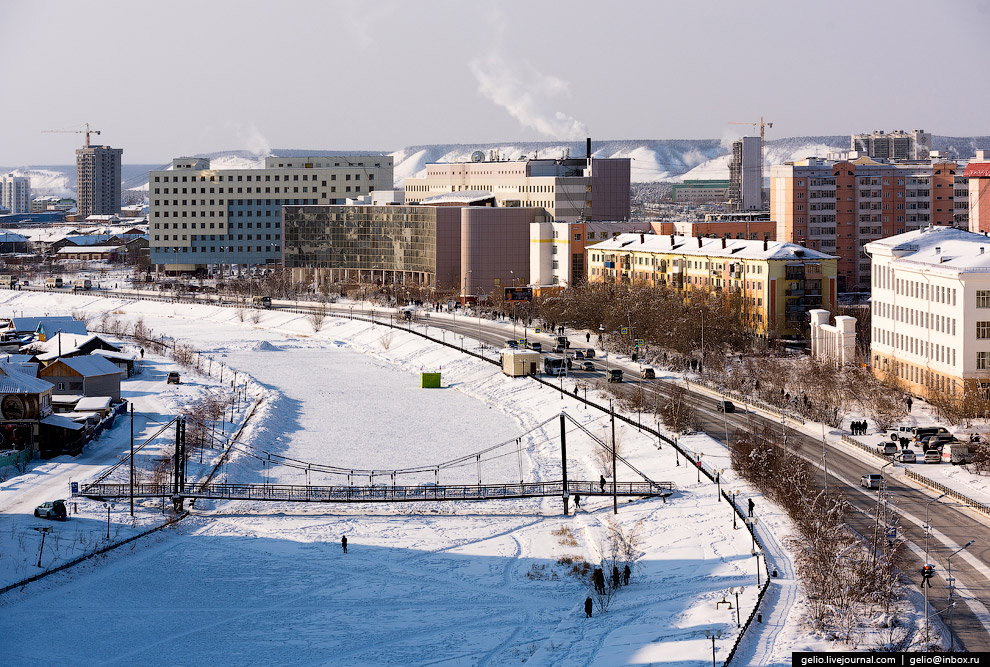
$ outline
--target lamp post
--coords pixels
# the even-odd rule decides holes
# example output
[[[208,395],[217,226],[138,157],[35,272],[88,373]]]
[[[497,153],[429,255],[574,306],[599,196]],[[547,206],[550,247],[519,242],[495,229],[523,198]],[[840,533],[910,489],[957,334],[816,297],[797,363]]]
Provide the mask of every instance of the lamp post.
[[[602,322],[599,327],[599,331],[602,347],[603,355],[606,361],[606,379],[608,379],[609,371],[609,361],[607,353],[604,342],[605,326]]]
[[[762,585],[761,582],[760,567],[759,558],[761,554],[759,550],[754,547],[751,552],[754,557],[756,561],[756,565],[757,579],[758,587]]]
[[[736,510],[736,497],[739,495],[740,491],[736,489],[731,491],[733,511],[732,510],[733,522],[733,529],[736,530],[737,528],[737,516],[738,512]]]
[[[717,486],[717,501],[721,501],[720,481],[720,477],[721,473],[725,472],[725,468],[721,469],[715,469],[715,475],[716,475],[715,479]]]
[[[752,540],[752,547],[755,551],[756,548],[755,539],[755,534],[756,526],[758,523],[758,518],[754,517],[749,517],[744,520],[750,529]]]
[[[706,638],[710,638],[712,642],[712,651],[713,667],[717,667],[716,662],[716,647],[715,643],[717,639],[721,638],[722,634],[721,630],[712,631],[706,630],[705,633]]]
[[[948,493],[942,493],[940,496],[926,503],[926,519],[925,523],[926,535],[925,564],[929,564],[929,546],[931,530],[930,517],[930,508],[931,504],[936,502],[945,497]]]
[[[115,503],[109,502],[111,503],[104,502],[103,504],[107,511],[107,540],[110,541],[110,515],[111,509],[115,507]]]
[[[975,543],[975,539],[971,541],[948,556],[947,561],[947,581],[949,588],[949,600],[950,604],[948,608],[949,612],[950,649],[950,653],[954,651],[953,617],[952,613],[953,601],[953,587],[954,579],[951,574],[951,558]]]
[[[737,628],[741,627],[740,609],[739,602],[739,596],[745,591],[745,587],[740,586],[735,588],[730,588],[730,593],[734,593],[736,598],[736,606]]]

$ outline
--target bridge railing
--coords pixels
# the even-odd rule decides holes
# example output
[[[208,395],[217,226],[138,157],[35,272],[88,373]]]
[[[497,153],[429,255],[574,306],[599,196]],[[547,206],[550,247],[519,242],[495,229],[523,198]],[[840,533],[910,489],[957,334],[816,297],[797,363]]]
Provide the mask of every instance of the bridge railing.
[[[534,497],[559,497],[563,495],[563,481],[551,481],[513,484],[447,485],[422,484],[415,486],[392,486],[388,485],[358,486],[341,485],[323,486],[219,483],[192,485],[178,495],[187,498],[305,502],[394,502],[504,499]],[[618,482],[614,487],[614,494],[625,496],[650,496],[665,495],[673,490],[672,482]],[[612,495],[614,483],[575,480],[567,482],[570,495]],[[100,498],[125,497],[130,493],[129,484],[92,484],[82,489],[81,495]],[[135,484],[134,491],[136,497],[171,497],[173,488],[167,484]]]

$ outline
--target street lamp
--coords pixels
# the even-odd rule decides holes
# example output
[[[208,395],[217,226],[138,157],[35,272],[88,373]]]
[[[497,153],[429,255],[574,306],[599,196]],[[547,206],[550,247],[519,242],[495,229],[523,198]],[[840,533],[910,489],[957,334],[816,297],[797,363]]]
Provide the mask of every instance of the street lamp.
[[[115,503],[111,502],[110,503],[104,502],[103,504],[107,511],[107,540],[110,541],[110,515],[111,509],[115,507]]]
[[[602,347],[602,351],[606,361],[606,379],[608,379],[609,371],[609,361],[607,351],[605,350],[604,339],[605,330],[606,331],[604,323],[601,323],[599,327],[599,333],[600,343]]]
[[[736,600],[736,604],[737,628],[741,627],[740,611],[739,600],[739,596],[745,591],[745,587],[740,586],[735,588],[730,588],[730,593],[734,593]]]
[[[930,508],[931,504],[936,502],[945,497],[948,493],[943,493],[935,499],[926,502],[926,519],[925,523],[926,535],[925,564],[929,564],[929,546],[931,530],[930,517]]]
[[[706,638],[710,638],[712,642],[712,647],[713,667],[717,667],[716,662],[716,644],[715,646],[716,639],[720,639],[722,636],[722,631],[720,630],[713,631],[706,630],[705,633]]]
[[[949,588],[949,598],[950,606],[948,607],[949,613],[950,648],[950,652],[954,652],[954,640],[952,615],[953,599],[953,584],[954,580],[951,574],[951,558],[975,543],[975,539],[970,541],[947,557],[947,581]]]
[[[756,526],[758,523],[758,517],[749,517],[745,519],[746,524],[749,526],[753,542],[751,547],[755,550],[756,549],[755,538],[755,534]]]
[[[761,586],[761,582],[760,567],[759,559],[761,552],[754,547],[751,552],[754,557],[756,562],[756,566],[757,578],[758,587]]]
[[[737,488],[731,491],[733,511],[732,510],[733,520],[733,529],[736,530],[737,528],[737,516],[738,512],[736,510],[736,498],[740,492]]]

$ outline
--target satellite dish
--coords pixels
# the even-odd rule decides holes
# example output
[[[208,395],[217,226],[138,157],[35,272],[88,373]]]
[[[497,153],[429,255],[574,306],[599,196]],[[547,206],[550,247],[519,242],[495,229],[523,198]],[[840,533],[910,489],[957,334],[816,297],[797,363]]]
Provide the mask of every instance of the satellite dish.
[[[479,150],[475,150],[471,155],[471,161],[476,163],[483,162],[485,158],[484,152]]]

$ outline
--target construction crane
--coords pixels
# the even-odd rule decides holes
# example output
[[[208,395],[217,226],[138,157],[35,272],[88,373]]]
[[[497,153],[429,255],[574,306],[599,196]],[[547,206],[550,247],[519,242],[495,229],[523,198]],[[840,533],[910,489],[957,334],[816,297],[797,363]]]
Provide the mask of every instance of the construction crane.
[[[84,130],[43,130],[42,133],[71,133],[78,134],[82,133],[85,134],[85,148],[90,148],[90,134],[94,133],[98,135],[102,132],[99,130],[91,130],[88,122],[85,123],[86,129]]]
[[[755,126],[759,125],[760,129],[761,145],[761,150],[764,144],[765,136],[765,127],[773,128],[773,122],[765,122],[761,115],[760,121],[756,122],[728,122],[728,124],[738,124]]]

